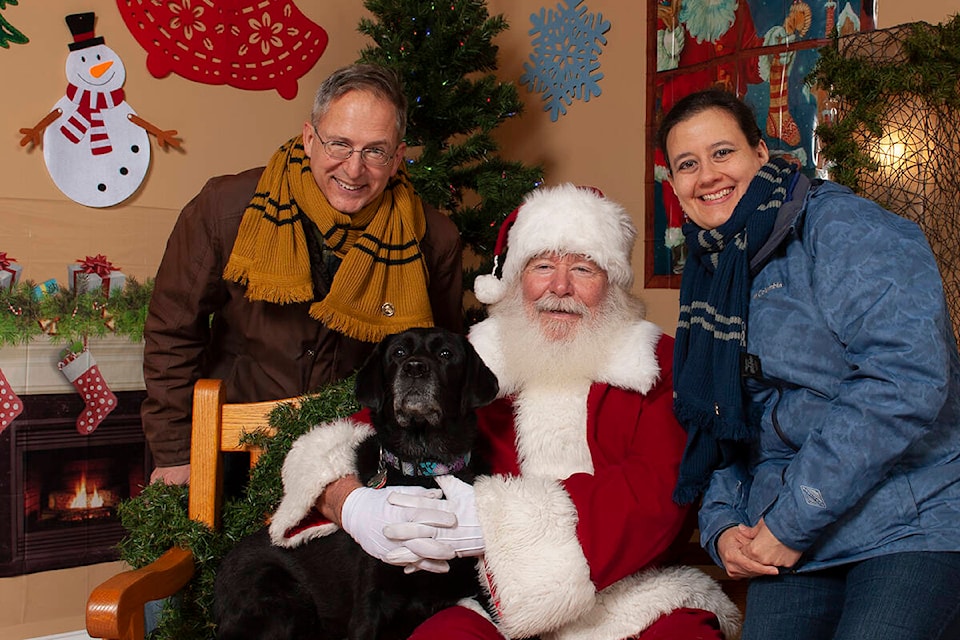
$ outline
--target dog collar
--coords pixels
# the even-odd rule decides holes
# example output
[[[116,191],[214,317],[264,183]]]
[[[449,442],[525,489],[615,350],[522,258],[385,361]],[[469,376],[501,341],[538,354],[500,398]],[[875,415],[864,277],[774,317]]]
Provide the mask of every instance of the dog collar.
[[[405,476],[439,476],[454,473],[463,469],[469,464],[471,456],[469,452],[448,464],[437,461],[428,461],[412,462],[401,460],[394,454],[386,450],[381,450],[381,463],[385,463],[398,470]]]

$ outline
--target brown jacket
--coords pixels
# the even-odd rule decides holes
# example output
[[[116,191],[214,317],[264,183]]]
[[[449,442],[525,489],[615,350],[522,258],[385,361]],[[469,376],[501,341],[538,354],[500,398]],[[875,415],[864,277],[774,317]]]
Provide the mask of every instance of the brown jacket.
[[[170,237],[157,276],[145,326],[144,373],[147,397],[142,407],[143,428],[157,467],[189,464],[192,394],[193,382],[206,376],[225,380],[227,402],[245,402],[283,398],[314,390],[325,384],[346,377],[361,365],[374,346],[332,331],[308,315],[309,303],[279,304],[247,301],[244,286],[223,280],[222,273],[234,243],[245,208],[250,201],[263,167],[234,175],[212,178],[182,211]],[[436,325],[462,332],[462,279],[460,234],[452,221],[434,209],[425,206],[426,232],[421,244],[429,275],[429,293]],[[318,287],[328,289],[324,275],[314,275]]]

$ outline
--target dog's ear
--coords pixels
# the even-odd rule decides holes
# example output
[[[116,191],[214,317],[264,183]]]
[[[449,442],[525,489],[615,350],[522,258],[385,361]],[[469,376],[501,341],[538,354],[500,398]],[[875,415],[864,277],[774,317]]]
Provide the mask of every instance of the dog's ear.
[[[380,411],[385,398],[385,386],[383,354],[386,345],[390,340],[389,336],[378,344],[358,372],[355,381],[355,395],[359,404],[370,409],[375,413]]]
[[[467,339],[463,336],[462,340],[465,353],[465,377],[464,388],[461,400],[461,408],[464,414],[475,409],[486,405],[495,400],[499,389],[498,381],[494,373],[488,368]]]

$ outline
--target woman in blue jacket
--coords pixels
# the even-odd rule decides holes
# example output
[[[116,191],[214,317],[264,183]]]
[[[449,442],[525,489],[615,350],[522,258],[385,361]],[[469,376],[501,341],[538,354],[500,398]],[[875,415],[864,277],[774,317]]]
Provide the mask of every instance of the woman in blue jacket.
[[[770,156],[750,108],[730,93],[710,89],[680,99],[665,117],[657,141],[667,160],[671,183],[689,220],[683,228],[689,253],[682,279],[674,371],[675,409],[689,436],[674,499],[688,504],[703,494],[699,518],[703,545],[732,578],[750,578],[743,639],[960,639],[960,364],[936,261],[919,227],[832,182],[807,180],[794,166]]]

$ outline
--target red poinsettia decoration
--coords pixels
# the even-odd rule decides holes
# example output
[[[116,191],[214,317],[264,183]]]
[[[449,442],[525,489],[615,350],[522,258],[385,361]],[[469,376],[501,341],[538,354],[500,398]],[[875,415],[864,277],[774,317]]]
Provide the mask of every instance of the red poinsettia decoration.
[[[298,92],[297,80],[313,67],[327,46],[328,36],[322,28],[305,17],[291,0],[116,0],[128,30],[147,52],[147,69],[154,77],[161,78],[173,72],[187,79],[208,84],[226,84],[240,89],[255,90],[275,89],[285,99],[293,99]]]

